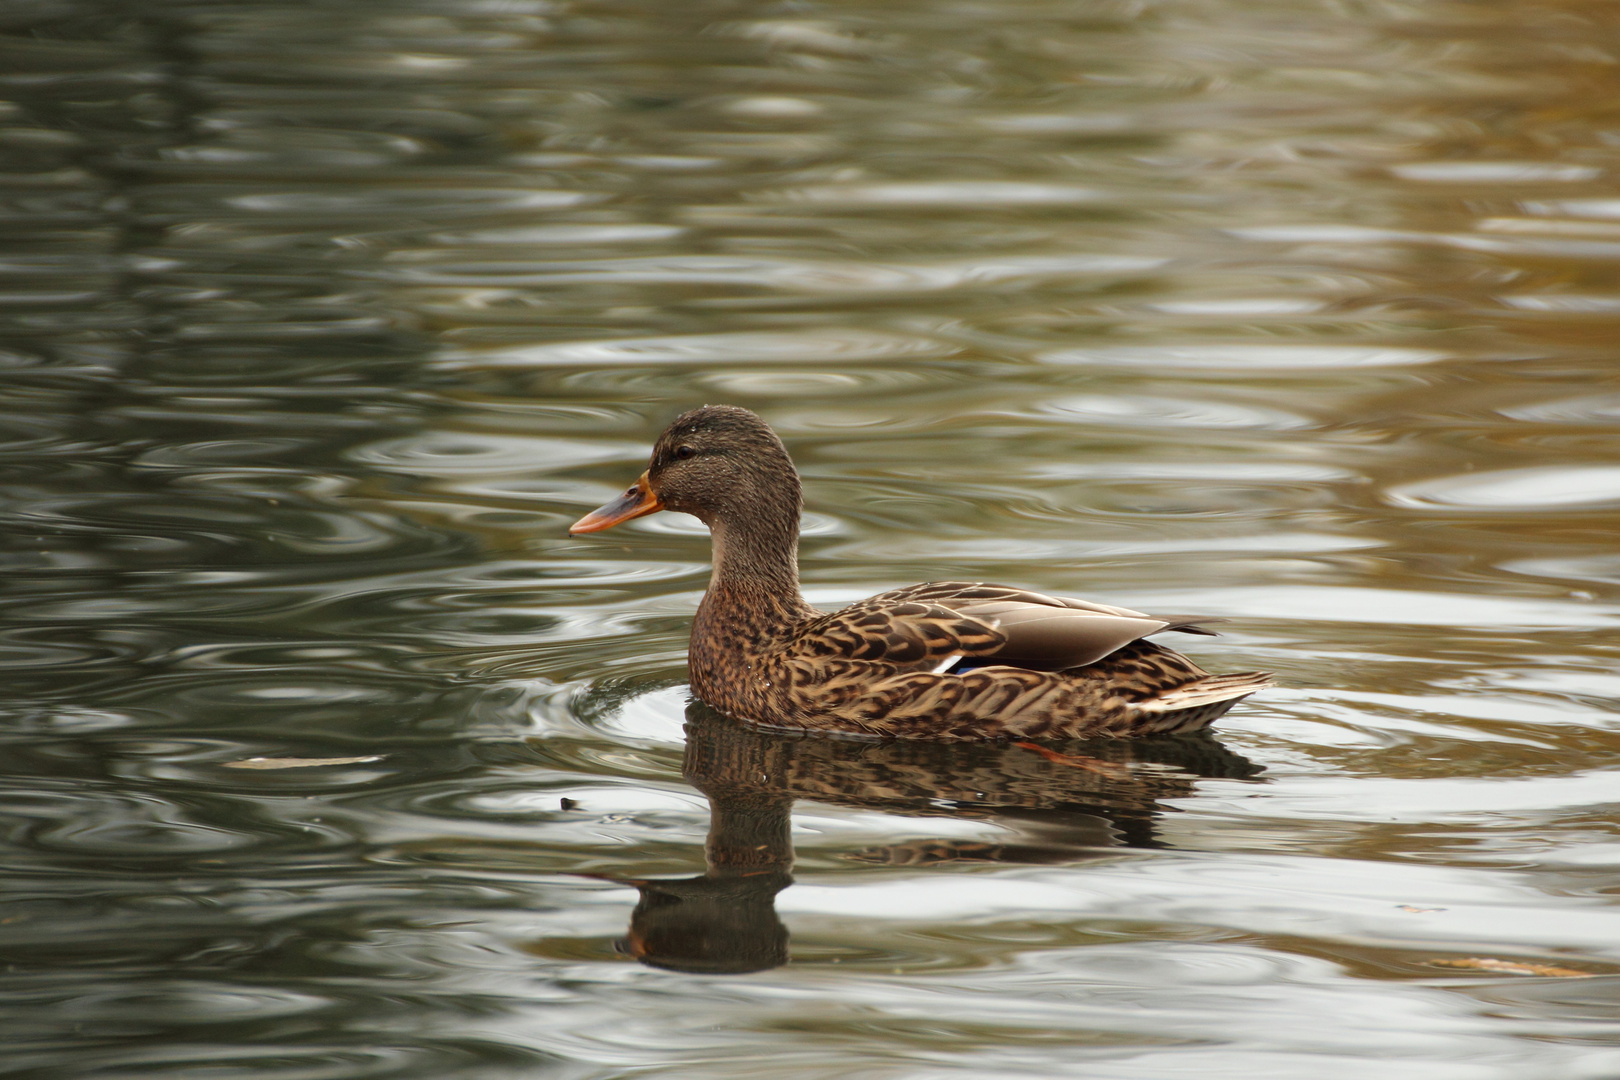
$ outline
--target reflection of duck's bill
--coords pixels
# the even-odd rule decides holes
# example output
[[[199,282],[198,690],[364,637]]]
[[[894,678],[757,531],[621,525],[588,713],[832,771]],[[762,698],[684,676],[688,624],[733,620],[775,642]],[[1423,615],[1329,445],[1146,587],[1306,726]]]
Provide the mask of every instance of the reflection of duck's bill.
[[[629,520],[665,509],[658,497],[651,489],[647,475],[645,471],[624,494],[588,514],[573,524],[569,529],[571,536],[602,531]]]
[[[616,952],[641,960],[647,953],[646,943],[642,936],[632,928],[625,936],[614,943]]]

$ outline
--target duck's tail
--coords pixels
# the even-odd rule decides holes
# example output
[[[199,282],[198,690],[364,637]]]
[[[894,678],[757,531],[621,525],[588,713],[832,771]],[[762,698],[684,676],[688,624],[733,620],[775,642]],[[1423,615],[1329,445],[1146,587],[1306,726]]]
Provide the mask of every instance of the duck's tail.
[[[1196,730],[1206,726],[1229,710],[1237,701],[1255,692],[1272,687],[1271,674],[1266,672],[1242,672],[1207,676],[1158,693],[1134,704],[1138,711],[1152,718],[1147,726],[1149,732],[1179,732]]]

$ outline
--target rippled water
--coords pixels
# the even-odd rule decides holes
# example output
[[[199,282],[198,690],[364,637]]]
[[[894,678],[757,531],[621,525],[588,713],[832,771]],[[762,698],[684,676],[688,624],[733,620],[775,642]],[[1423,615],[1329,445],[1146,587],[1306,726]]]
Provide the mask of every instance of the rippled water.
[[[404,0],[129,4],[20,0],[0,10],[0,407],[4,819],[0,1071],[19,1078],[872,1077],[1604,1078],[1620,1074],[1620,674],[1620,379],[1620,73],[1614,7],[1591,2],[1067,2],[784,4]],[[870,746],[741,732],[687,701],[686,624],[706,580],[707,538],[694,521],[661,514],[596,538],[568,539],[566,524],[622,488],[669,417],[705,400],[752,406],[781,431],[806,476],[806,590],[825,606],[922,578],[987,578],[1137,607],[1232,616],[1194,656],[1213,670],[1275,669],[1283,687],[1242,704],[1208,737],[1081,746],[1088,769],[1005,746]]]

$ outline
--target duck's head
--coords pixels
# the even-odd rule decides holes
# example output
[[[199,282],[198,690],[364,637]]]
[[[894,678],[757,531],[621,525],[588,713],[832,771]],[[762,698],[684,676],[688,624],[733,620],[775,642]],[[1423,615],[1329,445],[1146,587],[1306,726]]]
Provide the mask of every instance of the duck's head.
[[[712,527],[721,521],[745,524],[781,520],[796,529],[801,503],[799,479],[784,445],[768,425],[752,411],[735,406],[704,406],[679,416],[657,440],[647,470],[620,496],[582,518],[570,528],[571,536],[601,531],[628,520],[665,509],[692,514]]]

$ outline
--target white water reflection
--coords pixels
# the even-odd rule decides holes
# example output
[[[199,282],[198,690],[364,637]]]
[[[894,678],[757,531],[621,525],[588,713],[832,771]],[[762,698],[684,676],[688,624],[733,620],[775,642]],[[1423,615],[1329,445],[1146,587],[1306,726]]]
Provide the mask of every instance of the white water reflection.
[[[1531,511],[1552,507],[1606,506],[1620,501],[1620,466],[1573,466],[1510,470],[1445,477],[1401,486],[1388,492],[1389,499],[1398,505],[1429,508],[1486,509],[1504,511]]]
[[[1057,416],[1095,423],[1111,423],[1138,426],[1184,428],[1242,428],[1268,430],[1287,430],[1314,426],[1310,419],[1275,409],[1268,409],[1234,403],[1129,395],[1110,396],[1085,395],[1064,398],[1046,405],[1045,410]]]
[[[1620,920],[1598,899],[1586,898],[1549,899],[1543,891],[1501,870],[1368,865],[1346,858],[1228,856],[1218,861],[1202,857],[1148,856],[1125,859],[1082,876],[1058,871],[1025,869],[990,875],[958,874],[945,889],[926,878],[858,882],[835,886],[802,885],[782,894],[777,903],[786,912],[911,923],[924,921],[975,923],[1086,918],[1217,926],[1264,936],[1306,935],[1331,941],[1373,943],[1394,948],[1415,945],[1469,946],[1485,940],[1522,952],[1578,947],[1620,960]]]
[[[1179,371],[1206,370],[1223,377],[1248,370],[1275,371],[1402,367],[1434,363],[1447,357],[1445,353],[1408,348],[1323,345],[1286,345],[1263,343],[1242,346],[1212,343],[1198,346],[1134,347],[1058,350],[1041,354],[1038,359],[1051,364],[1168,368]]]
[[[1603,169],[1592,166],[1568,165],[1529,161],[1436,161],[1407,163],[1391,166],[1390,171],[1401,179],[1433,183],[1500,184],[1574,183],[1594,180],[1603,175]]]
[[[833,185],[803,188],[771,193],[769,197],[790,201],[857,206],[880,206],[891,204],[915,207],[940,207],[974,209],[999,206],[1058,206],[1122,200],[1123,194],[1110,194],[1081,186],[1007,181],[949,182]]]
[[[1480,596],[1465,593],[1341,586],[1306,587],[1272,584],[1260,589],[1210,587],[1197,590],[1198,606],[1253,618],[1355,622],[1385,625],[1478,627],[1482,629],[1608,627],[1620,624],[1620,605],[1588,603],[1576,600],[1536,599],[1502,595]],[[1152,590],[1141,595],[1139,604],[1164,610],[1169,596]]]
[[[454,352],[443,355],[438,362],[448,366],[467,364],[498,366],[574,366],[601,364],[712,364],[750,362],[796,363],[810,361],[845,362],[949,355],[957,349],[950,343],[917,337],[838,328],[787,333],[751,332],[659,338],[583,341],[507,349]]]

